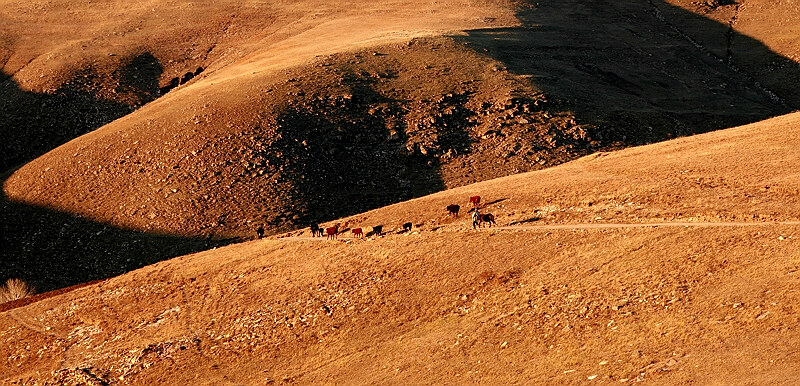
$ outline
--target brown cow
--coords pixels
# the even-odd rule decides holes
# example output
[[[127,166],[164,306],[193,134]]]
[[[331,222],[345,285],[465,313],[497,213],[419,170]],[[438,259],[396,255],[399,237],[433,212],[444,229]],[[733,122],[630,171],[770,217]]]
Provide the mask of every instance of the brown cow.
[[[338,229],[339,225],[337,224],[332,227],[328,227],[326,230],[327,236],[329,240],[332,239],[337,239],[338,233]]]
[[[455,204],[451,204],[446,207],[446,209],[448,213],[448,215],[452,215],[454,217],[458,217],[459,212],[460,210],[460,206]]]
[[[476,195],[477,196],[471,196],[469,200],[473,207],[479,207],[480,205],[481,197]]]
[[[358,238],[363,238],[363,233],[362,228],[358,227],[360,228],[354,228],[352,231],[353,235]]]

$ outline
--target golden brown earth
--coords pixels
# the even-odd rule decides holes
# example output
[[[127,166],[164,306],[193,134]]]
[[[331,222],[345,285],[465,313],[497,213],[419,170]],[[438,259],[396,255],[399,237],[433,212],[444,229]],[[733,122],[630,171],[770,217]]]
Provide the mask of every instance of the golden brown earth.
[[[798,1],[556,1],[330,2],[223,1],[190,3],[61,1],[0,2],[0,163],[4,191],[0,206],[0,279],[19,276],[44,291],[121,275],[0,307],[0,378],[6,383],[256,384],[273,382],[388,383],[568,383],[623,381],[791,384],[798,374],[797,306],[798,152],[800,117],[795,113],[761,121],[799,108]],[[387,236],[324,242],[296,229],[318,221],[346,229],[384,225]],[[466,198],[479,193],[500,227],[472,231]],[[747,126],[624,150],[617,149],[759,121]],[[253,236],[258,225],[281,237],[220,247]],[[451,220],[443,210],[450,203],[462,204],[462,217]],[[398,232],[406,220],[415,224],[412,232]],[[520,174],[577,159],[558,167]]]
[[[6,140],[0,142],[4,185],[0,213],[6,276],[26,278],[42,289],[53,289],[115,275],[159,260],[253,236],[260,225],[271,234],[345,216],[457,186],[551,166],[597,151],[605,151],[759,121],[800,107],[795,88],[800,68],[795,60],[798,37],[790,17],[797,3],[682,4],[686,9],[660,1],[541,2],[472,1],[363,3],[289,2],[97,3],[62,1],[1,3],[0,60],[6,79],[0,82],[0,120]],[[724,16],[734,7],[738,13],[732,26]],[[46,272],[52,264],[64,265],[63,273]]]
[[[800,152],[800,113],[745,126],[611,153],[599,153],[557,167],[462,187],[386,207],[339,221],[349,227],[383,225],[391,232],[382,237],[326,241],[303,234],[247,242],[161,262],[112,279],[0,314],[0,356],[7,358],[2,374],[7,383],[169,384],[356,383],[537,383],[632,382],[724,384],[791,384],[800,370],[798,311],[800,207]],[[445,204],[464,203],[473,194],[480,194],[502,228],[471,230],[465,209],[457,220],[446,217]],[[412,232],[395,232],[405,220],[416,224]]]
[[[381,16],[380,28],[369,22],[356,23],[344,10],[313,22],[313,33],[293,24],[290,37],[249,41],[249,52],[236,59],[225,57],[191,65],[206,68],[199,77],[128,115],[25,165],[4,184],[9,199],[60,210],[119,227],[185,236],[248,237],[260,223],[278,231],[350,214],[451,187],[559,163],[597,150],[642,143],[759,120],[785,112],[798,101],[773,101],[771,91],[755,87],[753,80],[714,60],[663,23],[646,3],[609,2],[604,9],[561,2],[514,8],[504,3],[481,3],[473,8],[454,2],[429,11],[412,2],[358,15],[368,20],[381,10],[395,16]],[[410,9],[422,15],[448,14],[442,21],[397,17]],[[171,55],[150,47],[140,49],[159,63]],[[14,73],[20,88],[28,87],[25,68]],[[135,91],[111,90],[134,99]],[[169,74],[149,81],[162,86]],[[124,54],[135,64],[143,54]],[[159,38],[150,36],[149,44],[158,44]]]

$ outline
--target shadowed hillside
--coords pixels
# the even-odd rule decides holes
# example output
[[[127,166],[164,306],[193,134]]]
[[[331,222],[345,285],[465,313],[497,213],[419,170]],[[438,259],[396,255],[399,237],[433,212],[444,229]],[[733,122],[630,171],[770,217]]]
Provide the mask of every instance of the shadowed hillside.
[[[796,86],[800,81],[800,4],[796,1],[746,0],[712,0],[702,1],[680,0],[669,0],[664,3],[653,1],[653,7],[663,14],[672,28],[701,45],[717,58],[738,71],[758,82],[760,87],[773,91],[776,96],[793,109],[800,109],[800,92]],[[710,18],[719,23],[707,23]]]
[[[70,140],[100,127],[135,110],[159,96],[159,79],[163,70],[158,60],[148,52],[130,59],[121,67],[109,75],[99,74],[90,69],[78,71],[73,77],[53,90],[39,93],[22,91],[11,77],[0,82],[0,120],[5,139],[0,146],[0,170],[5,170],[34,158]]]
[[[19,278],[34,286],[39,293],[94,280],[109,278],[163,260],[227,244],[232,240],[191,239],[126,230],[106,225],[65,213],[10,202],[4,194],[0,198],[0,240],[3,246],[0,256],[0,278]]]
[[[294,229],[469,183],[552,166],[600,150],[609,150],[753,122],[787,111],[792,99],[777,100],[751,75],[711,54],[671,19],[692,20],[697,29],[717,30],[725,25],[657,1],[540,2],[515,8],[504,2],[463,1],[459,2],[380,4],[365,8],[329,7],[312,0],[284,5],[246,4],[247,12],[225,13],[237,5],[186,5],[195,13],[129,5],[139,12],[158,12],[140,26],[124,21],[127,34],[114,33],[118,24],[101,24],[97,31],[72,31],[85,40],[86,52],[67,55],[78,43],[53,38],[64,2],[50,8],[43,23],[35,24],[31,13],[14,14],[2,40],[4,67],[13,76],[4,82],[8,96],[0,103],[20,108],[9,112],[8,130],[28,133],[8,142],[20,151],[35,154],[117,117],[121,118],[63,145],[23,166],[4,183],[4,190],[14,210],[44,208],[137,234],[170,234],[182,239],[251,237],[261,224],[271,233]],[[39,225],[15,222],[8,237],[29,241]],[[178,33],[169,37],[163,28],[171,11],[180,13]],[[786,59],[762,45],[754,52],[771,60]],[[735,40],[756,47],[760,42],[737,34]],[[84,21],[95,23],[106,9]],[[10,164],[29,156],[16,154]]]
[[[697,29],[728,29],[725,25],[656,1],[621,2],[617,1],[543,1],[518,13],[522,26],[469,31],[465,41],[477,50],[486,52],[506,65],[510,72],[524,77],[551,98],[559,101],[582,122],[590,123],[597,128],[590,134],[607,144],[618,143],[623,146],[653,142],[679,136],[730,127],[755,121],[790,111],[800,106],[792,94],[774,90],[789,99],[785,102],[757,82],[758,75],[740,71],[691,39],[692,30],[685,32],[675,28],[670,19],[691,20]],[[788,60],[749,37],[734,32],[737,41],[762,48],[752,53],[763,61]],[[789,85],[797,76],[800,64],[793,64],[773,75],[786,80]],[[670,17],[663,17],[667,7]]]

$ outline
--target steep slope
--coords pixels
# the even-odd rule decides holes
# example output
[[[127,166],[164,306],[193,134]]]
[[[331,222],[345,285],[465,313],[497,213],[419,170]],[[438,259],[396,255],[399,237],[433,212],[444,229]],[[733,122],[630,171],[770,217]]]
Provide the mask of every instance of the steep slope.
[[[770,222],[800,220],[800,174],[794,166],[799,162],[800,113],[755,124],[611,153],[601,153],[549,169],[465,186],[340,220],[349,227],[384,224],[388,229],[409,220],[418,225],[414,231],[361,240],[323,242],[294,237],[249,242],[162,262],[91,286],[0,314],[0,354],[7,359],[1,374],[6,382],[177,384],[187,383],[338,382],[358,383],[421,382],[579,383],[588,380],[612,382],[791,383],[800,371],[799,335],[797,314],[800,255],[796,244],[800,226]],[[443,205],[462,201],[479,193],[502,225],[525,225],[529,227],[472,231],[467,218],[448,219]],[[728,220],[739,225],[658,227],[530,227],[541,224],[699,222]]]
[[[416,36],[424,36],[468,28],[514,24],[513,10],[506,1],[460,0],[433,3],[422,1],[367,3],[361,1],[327,2],[316,0],[294,1],[204,1],[179,4],[155,1],[133,3],[115,0],[102,3],[69,0],[19,2],[0,0],[0,108],[3,132],[13,139],[0,145],[0,168],[5,169],[31,159],[66,141],[125,115],[180,85],[191,82],[194,77],[247,61],[263,72],[266,68],[281,69],[308,62],[316,56]],[[249,71],[249,66],[239,66],[238,71]]]
[[[610,2],[590,7],[554,2],[519,10],[519,19],[502,28],[469,29],[476,14],[456,13],[437,30],[422,29],[423,22],[388,17],[342,32],[339,27],[352,21],[347,13],[250,54],[167,95],[128,116],[61,147],[24,166],[5,183],[6,193],[12,201],[56,209],[118,227],[186,236],[249,236],[262,223],[272,232],[361,211],[443,189],[563,162],[599,149],[609,149],[735,125],[775,115],[785,110],[745,77],[719,63],[661,24],[646,3]],[[408,36],[447,33],[457,36],[408,40]],[[447,3],[448,10],[455,10],[461,3]],[[445,28],[469,30],[465,35]],[[572,19],[585,20],[584,24],[568,23]],[[721,90],[708,84],[725,84]]]
[[[721,60],[748,75],[781,98],[794,109],[800,108],[800,93],[795,86],[800,80],[800,2],[795,0],[778,2],[766,0],[711,0],[705,1],[669,0],[664,4],[654,4],[669,20],[674,26],[708,50]],[[719,25],[709,25],[708,19],[719,21]],[[684,9],[693,13],[687,14]]]

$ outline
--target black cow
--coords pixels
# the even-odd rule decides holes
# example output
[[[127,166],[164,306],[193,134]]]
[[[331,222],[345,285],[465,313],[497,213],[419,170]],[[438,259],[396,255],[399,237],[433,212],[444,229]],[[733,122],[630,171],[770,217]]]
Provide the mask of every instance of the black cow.
[[[446,207],[446,209],[448,213],[448,215],[452,215],[454,217],[458,217],[460,209],[460,206],[456,204],[451,204]]]
[[[403,226],[402,225],[404,231],[410,231],[412,229],[413,225],[411,222],[406,222],[408,223],[404,223]]]
[[[487,226],[491,227],[492,225],[496,225],[495,220],[495,218],[493,214],[487,213],[488,214],[483,214],[481,217],[481,221],[484,223],[488,223],[489,225]]]

